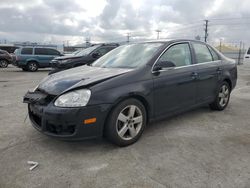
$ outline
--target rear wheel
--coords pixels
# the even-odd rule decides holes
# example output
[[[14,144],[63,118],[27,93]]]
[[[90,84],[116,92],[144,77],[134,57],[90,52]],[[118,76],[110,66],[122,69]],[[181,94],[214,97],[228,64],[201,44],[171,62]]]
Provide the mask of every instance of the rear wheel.
[[[210,104],[210,108],[214,110],[220,110],[218,111],[224,110],[227,106],[229,102],[230,97],[231,89],[228,83],[229,82],[224,81],[221,85],[219,89],[219,91],[214,102]]]
[[[7,68],[8,66],[8,61],[4,60],[0,60],[0,67],[3,68]]]
[[[31,72],[34,72],[38,70],[38,64],[35,62],[29,62],[27,65],[27,70]]]
[[[120,103],[114,108],[109,116],[106,126],[105,130],[108,138],[111,142],[119,146],[126,146],[132,144],[138,140],[142,134],[143,131],[146,125],[146,112],[145,108],[141,102],[135,99],[129,99]]]

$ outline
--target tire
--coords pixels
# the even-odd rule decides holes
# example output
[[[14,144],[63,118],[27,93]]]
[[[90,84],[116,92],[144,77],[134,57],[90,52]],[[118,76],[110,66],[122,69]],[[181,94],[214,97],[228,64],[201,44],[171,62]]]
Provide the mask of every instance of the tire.
[[[7,68],[8,66],[8,61],[7,61],[3,59],[1,60],[0,61],[0,67],[3,68]]]
[[[29,62],[27,65],[27,70],[31,72],[34,72],[38,70],[38,66],[37,62],[31,61],[33,62]]]
[[[231,90],[230,85],[229,86],[228,82],[225,81],[220,85],[219,90],[213,103],[210,104],[210,108],[213,110],[217,110],[220,111],[224,110],[227,106],[229,102]]]
[[[140,137],[141,136],[146,125],[147,116],[145,108],[143,104],[139,101],[131,98],[124,101],[120,103],[113,109],[109,115],[105,128],[105,134],[107,137],[112,143],[117,145],[121,147],[130,145],[136,142]]]

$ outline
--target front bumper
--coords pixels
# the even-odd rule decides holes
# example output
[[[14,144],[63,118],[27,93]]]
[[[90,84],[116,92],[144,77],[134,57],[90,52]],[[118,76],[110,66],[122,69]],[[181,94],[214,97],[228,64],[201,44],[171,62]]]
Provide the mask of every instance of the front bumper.
[[[66,140],[79,140],[84,139],[101,137],[103,132],[104,123],[107,116],[110,105],[108,104],[75,108],[63,108],[57,107],[52,104],[45,106],[37,104],[28,104],[29,117],[33,126],[39,131],[46,135],[55,137]],[[91,118],[96,118],[96,122],[91,124],[84,124],[84,120]]]

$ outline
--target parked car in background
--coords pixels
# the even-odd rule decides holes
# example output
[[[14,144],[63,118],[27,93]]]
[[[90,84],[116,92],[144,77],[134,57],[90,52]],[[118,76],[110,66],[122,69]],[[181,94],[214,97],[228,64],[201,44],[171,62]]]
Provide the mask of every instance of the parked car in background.
[[[28,113],[33,126],[38,130],[44,134],[62,139],[78,139],[99,137],[104,134],[112,142],[120,146],[126,146],[135,142],[139,139],[148,122],[166,117],[171,115],[189,110],[199,106],[209,104],[212,110],[224,110],[227,106],[230,98],[230,94],[236,85],[237,75],[237,66],[234,60],[229,59],[207,44],[202,42],[189,40],[173,40],[167,41],[147,42],[120,46],[97,60],[90,66],[83,66],[71,69],[49,76],[42,81],[33,92],[28,92],[24,97],[24,102],[28,104]]]
[[[91,47],[84,49],[75,54],[71,56],[58,57],[54,59],[51,61],[51,65],[52,69],[49,74],[50,74],[64,70],[79,66],[92,63],[99,58],[104,55],[118,46],[118,44],[101,44],[99,45],[95,45]]]
[[[21,68],[25,71],[29,71],[33,72],[38,70],[38,68],[43,68],[50,67],[50,61],[56,57],[61,56],[63,55],[57,50],[52,48],[31,47],[22,47],[16,50],[15,49],[16,61],[14,65],[15,65]]]
[[[7,65],[10,64],[13,62],[13,58],[12,57],[8,52],[4,50],[0,50],[0,66],[1,68],[5,68],[9,66]]]
[[[64,56],[74,56],[81,51],[83,50],[76,50],[76,51],[69,53],[64,53]]]
[[[244,56],[244,58],[243,63],[250,63],[250,47],[249,47],[246,52]]]
[[[4,50],[11,54],[12,52],[13,54],[15,50],[19,48],[20,47],[13,45],[15,44],[0,44],[0,49],[3,50]]]

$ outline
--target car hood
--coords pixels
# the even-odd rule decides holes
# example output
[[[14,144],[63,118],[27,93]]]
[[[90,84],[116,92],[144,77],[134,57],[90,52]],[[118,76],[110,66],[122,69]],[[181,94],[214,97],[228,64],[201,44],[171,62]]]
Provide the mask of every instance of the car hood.
[[[109,68],[105,68],[86,66],[82,66],[74,68],[68,70],[59,72],[51,75],[42,80],[38,87],[38,89],[52,95],[58,95],[66,91],[70,90],[74,88],[85,86],[92,84],[95,84],[113,77],[123,74],[132,70],[133,69],[125,69]]]
[[[62,56],[54,58],[54,60],[58,60],[59,61],[73,59],[78,59],[86,57],[87,56],[75,56],[71,55],[69,56]]]

